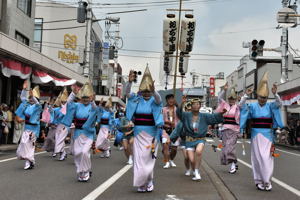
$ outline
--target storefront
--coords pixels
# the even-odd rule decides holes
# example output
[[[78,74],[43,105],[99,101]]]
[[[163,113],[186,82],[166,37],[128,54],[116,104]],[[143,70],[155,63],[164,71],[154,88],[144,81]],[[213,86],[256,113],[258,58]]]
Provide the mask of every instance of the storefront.
[[[76,83],[80,85],[85,83],[87,79],[76,72],[57,62],[21,43],[0,32],[0,102],[15,106],[18,104],[18,101],[24,80],[28,80],[33,88],[36,84],[40,85],[41,91],[41,100],[46,99],[50,96],[57,95],[62,88],[62,86],[67,86]]]

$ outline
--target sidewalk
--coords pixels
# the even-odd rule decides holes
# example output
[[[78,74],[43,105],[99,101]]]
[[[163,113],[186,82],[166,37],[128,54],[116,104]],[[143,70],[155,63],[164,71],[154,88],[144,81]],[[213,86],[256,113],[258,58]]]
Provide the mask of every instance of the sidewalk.
[[[3,151],[12,151],[16,150],[18,145],[16,144],[1,144],[0,147],[0,152]]]

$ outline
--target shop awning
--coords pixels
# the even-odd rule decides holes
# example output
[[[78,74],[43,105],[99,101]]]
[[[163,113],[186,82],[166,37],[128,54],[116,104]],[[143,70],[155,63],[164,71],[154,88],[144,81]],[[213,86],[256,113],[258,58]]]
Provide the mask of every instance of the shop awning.
[[[9,59],[0,59],[2,74],[7,77],[16,76],[20,77],[22,79],[26,79],[31,76],[32,68],[28,66],[23,64],[20,62]]]
[[[59,78],[55,76],[49,74],[45,72],[37,70],[33,70],[32,77],[32,79],[33,83],[40,84],[42,84],[47,83],[51,81],[57,86],[65,86],[72,85],[76,83],[76,80],[72,79],[69,79]]]
[[[283,105],[288,106],[295,104],[300,104],[300,91],[293,91],[295,92],[290,92],[287,94],[282,95],[281,97],[283,104]]]

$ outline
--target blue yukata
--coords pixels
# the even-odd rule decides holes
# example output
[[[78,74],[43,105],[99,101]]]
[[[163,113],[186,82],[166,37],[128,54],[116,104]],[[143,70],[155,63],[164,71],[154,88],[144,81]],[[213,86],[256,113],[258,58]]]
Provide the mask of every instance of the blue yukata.
[[[151,96],[149,100],[145,100],[143,97],[132,93],[130,95],[131,83],[126,85],[126,93],[128,100],[126,110],[126,117],[134,123],[134,132],[133,155],[134,160],[133,162],[134,174],[133,187],[145,188],[153,186],[153,173],[156,157],[158,144],[164,123],[162,112],[162,103],[160,95],[155,91],[153,96]]]
[[[74,115],[69,117],[73,118],[75,126],[74,137],[74,159],[76,167],[76,171],[79,176],[82,173],[91,173],[91,158],[90,151],[93,142],[95,138],[96,132],[95,126],[97,115],[98,109],[93,101],[92,103],[86,105],[81,103],[68,103],[69,110],[73,111],[71,112]],[[68,110],[66,114],[68,115]],[[82,175],[85,176],[87,175]]]
[[[24,89],[21,94],[21,98],[22,102],[17,109],[15,113],[17,116],[24,120],[25,120],[25,128],[19,145],[17,151],[17,158],[29,161],[33,163],[35,162],[34,158],[35,142],[38,137],[39,137],[40,129],[40,115],[42,111],[42,107],[39,103],[37,99],[34,97],[32,97],[32,102],[33,100],[34,104],[30,104],[26,98],[27,93]]]
[[[223,117],[221,113],[208,114],[206,113],[199,113],[198,121],[197,122],[193,122],[192,120],[193,114],[192,112],[183,112],[182,109],[177,109],[177,114],[183,125],[186,140],[185,143],[187,150],[194,150],[197,146],[197,145],[201,143],[205,144],[205,138],[207,131],[207,129],[208,125],[212,125],[222,123],[223,121]]]
[[[270,184],[273,172],[274,166],[274,160],[272,156],[271,149],[274,139],[273,128],[283,127],[280,111],[281,101],[279,96],[275,94],[276,100],[275,102],[268,102],[262,106],[257,102],[256,103],[244,104],[241,109],[240,124],[241,129],[245,129],[246,127],[247,120],[251,120],[251,160],[254,178],[255,184]]]
[[[113,125],[114,118],[114,114],[112,111],[108,111],[108,110],[101,107],[97,108],[99,109],[98,114],[97,121],[100,125],[100,129],[98,134],[96,144],[96,148],[101,150],[104,151],[103,154],[103,156],[110,157],[110,153],[108,152],[110,149],[110,142],[108,138],[111,133]]]

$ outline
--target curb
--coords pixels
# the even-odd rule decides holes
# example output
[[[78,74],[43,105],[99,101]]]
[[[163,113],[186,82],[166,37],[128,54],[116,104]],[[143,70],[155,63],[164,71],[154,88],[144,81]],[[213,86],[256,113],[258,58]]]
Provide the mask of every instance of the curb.
[[[12,145],[8,146],[3,146],[1,147],[0,145],[0,152],[12,151],[17,150],[18,145]]]
[[[286,148],[300,151],[300,146],[294,146],[288,145],[277,143],[274,144],[277,146],[286,147]]]
[[[225,200],[235,200],[237,199],[234,195],[225,184],[222,180],[217,174],[207,163],[203,158],[202,161],[202,165],[204,170],[208,175],[219,194],[222,199]]]

